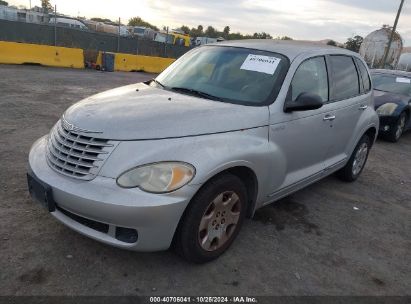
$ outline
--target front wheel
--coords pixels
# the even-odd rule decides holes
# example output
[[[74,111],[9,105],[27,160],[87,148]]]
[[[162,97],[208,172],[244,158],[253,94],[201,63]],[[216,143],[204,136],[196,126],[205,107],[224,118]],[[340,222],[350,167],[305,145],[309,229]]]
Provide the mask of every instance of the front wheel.
[[[365,166],[371,146],[371,141],[368,135],[363,135],[363,136],[358,143],[353,152],[349,160],[345,166],[337,172],[338,177],[343,180],[349,182],[353,182],[358,178],[362,171]]]
[[[191,201],[179,227],[177,231],[176,240],[176,248],[178,253],[187,260],[196,263],[204,263],[215,259],[228,249],[238,234],[246,213],[247,193],[243,183],[238,177],[229,174],[219,176],[207,183]]]
[[[405,112],[403,112],[399,117],[396,123],[395,124],[391,129],[387,135],[387,140],[391,142],[398,142],[404,131],[406,124],[407,120],[407,116]]]

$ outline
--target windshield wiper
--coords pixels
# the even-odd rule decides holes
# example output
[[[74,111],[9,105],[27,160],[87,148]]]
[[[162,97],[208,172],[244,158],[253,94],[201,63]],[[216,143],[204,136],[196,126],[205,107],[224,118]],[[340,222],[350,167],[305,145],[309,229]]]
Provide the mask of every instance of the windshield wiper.
[[[385,90],[374,88],[374,90],[377,90],[382,92],[393,93]]]
[[[181,87],[172,87],[171,90],[174,91],[191,94],[192,95],[208,99],[219,101],[223,101],[223,99],[219,97],[212,95],[208,93],[193,89]]]
[[[157,80],[153,78],[153,79],[150,80],[150,81],[155,83],[162,87],[162,88],[166,88],[165,85],[164,85],[160,82]]]

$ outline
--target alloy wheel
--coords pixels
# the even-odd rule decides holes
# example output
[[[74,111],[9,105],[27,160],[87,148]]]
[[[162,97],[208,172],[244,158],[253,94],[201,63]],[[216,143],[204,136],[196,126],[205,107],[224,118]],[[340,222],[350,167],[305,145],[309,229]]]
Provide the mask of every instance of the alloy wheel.
[[[361,144],[357,151],[355,155],[353,164],[352,168],[352,172],[354,176],[358,175],[361,171],[365,164],[368,153],[368,146],[365,142]]]
[[[401,115],[401,116],[398,122],[397,129],[395,135],[396,139],[398,140],[401,136],[403,132],[405,126],[406,120],[406,119],[405,115]]]

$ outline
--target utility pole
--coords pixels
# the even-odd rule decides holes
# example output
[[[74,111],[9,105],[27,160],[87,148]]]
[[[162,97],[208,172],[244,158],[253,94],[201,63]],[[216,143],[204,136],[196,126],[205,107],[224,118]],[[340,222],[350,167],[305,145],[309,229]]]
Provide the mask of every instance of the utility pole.
[[[57,20],[57,14],[56,16],[57,11],[56,6],[55,4],[54,11],[54,45],[57,46],[57,22],[56,18]]]
[[[121,52],[120,51],[120,41],[121,27],[120,29],[121,23],[121,19],[119,16],[118,27],[118,34],[117,49],[117,53]]]
[[[167,25],[166,29],[166,33],[165,46],[165,57],[167,57],[167,47],[169,32],[169,28]]]
[[[384,56],[382,68],[385,68],[386,63],[389,53],[394,35],[395,34],[398,22],[401,12],[404,2],[404,0],[401,0],[401,1],[396,17],[394,24],[386,50]]]

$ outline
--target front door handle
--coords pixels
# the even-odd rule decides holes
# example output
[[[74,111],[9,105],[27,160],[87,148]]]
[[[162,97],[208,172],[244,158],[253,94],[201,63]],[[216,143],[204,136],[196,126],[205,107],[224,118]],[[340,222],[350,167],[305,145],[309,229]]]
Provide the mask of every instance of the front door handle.
[[[337,117],[334,115],[327,115],[322,119],[325,121],[332,121]]]
[[[359,108],[359,110],[364,110],[368,108],[368,105],[361,105]]]

